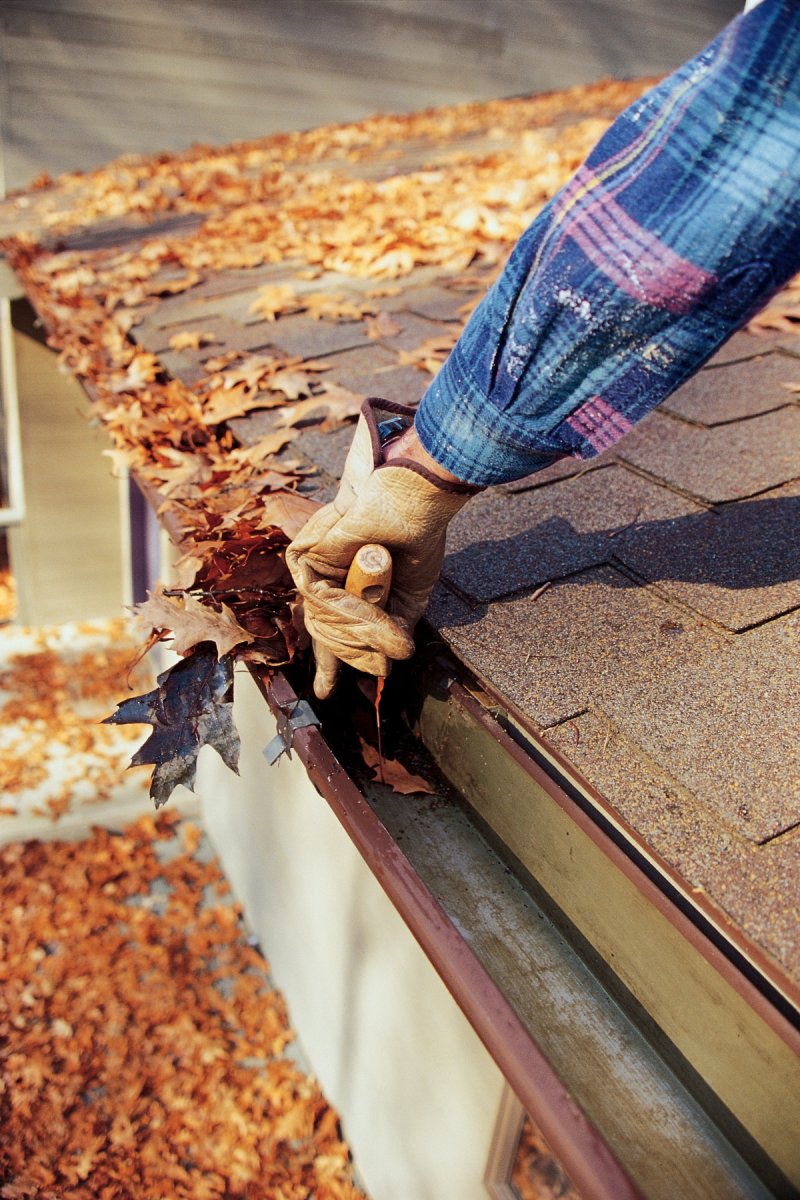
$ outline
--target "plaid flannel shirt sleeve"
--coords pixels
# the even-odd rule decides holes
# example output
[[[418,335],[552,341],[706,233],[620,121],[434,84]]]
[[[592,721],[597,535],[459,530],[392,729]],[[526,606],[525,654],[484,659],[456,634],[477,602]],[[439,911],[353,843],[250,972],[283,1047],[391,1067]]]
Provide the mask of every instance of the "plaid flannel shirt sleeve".
[[[473,315],[453,351],[421,401],[415,425],[423,445],[448,471],[473,484],[487,485],[522,477],[565,455],[588,458],[604,450],[697,370],[800,266],[800,4],[795,0],[766,0],[733,21],[707,48],[638,100],[615,121],[570,182],[550,201],[519,241],[500,276]]]

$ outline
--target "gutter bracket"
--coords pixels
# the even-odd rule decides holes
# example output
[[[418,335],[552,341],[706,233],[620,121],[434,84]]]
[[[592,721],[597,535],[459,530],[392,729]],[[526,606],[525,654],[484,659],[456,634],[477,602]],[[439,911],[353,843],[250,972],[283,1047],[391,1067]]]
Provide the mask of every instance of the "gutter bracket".
[[[262,752],[270,765],[274,765],[284,753],[291,760],[291,749],[295,730],[319,725],[320,721],[308,702],[304,700],[295,700],[286,708],[279,708],[277,714],[277,733]]]

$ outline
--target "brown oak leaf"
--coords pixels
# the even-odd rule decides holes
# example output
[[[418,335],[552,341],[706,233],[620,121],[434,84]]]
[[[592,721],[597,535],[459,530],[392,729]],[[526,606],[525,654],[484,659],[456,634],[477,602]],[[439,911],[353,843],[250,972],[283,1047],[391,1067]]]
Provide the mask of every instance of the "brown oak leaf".
[[[375,304],[347,297],[339,293],[311,293],[303,297],[302,302],[309,315],[317,319],[325,319],[347,321],[361,320],[366,316],[375,312]]]
[[[368,337],[373,340],[379,340],[383,338],[390,338],[396,336],[402,332],[402,327],[388,312],[380,311],[376,316],[367,318],[366,331]]]
[[[137,620],[148,628],[170,630],[173,634],[172,648],[179,654],[184,654],[201,642],[213,642],[217,649],[218,656],[222,657],[234,647],[254,640],[254,636],[241,626],[229,608],[223,604],[219,605],[220,612],[205,605],[189,594],[176,597],[165,594],[163,586],[158,584],[148,600],[135,608]]]
[[[169,340],[169,348],[174,351],[191,350],[197,350],[204,346],[212,344],[219,341],[213,332],[198,331],[181,331],[171,336]]]
[[[260,289],[256,298],[251,304],[248,311],[252,314],[256,314],[266,320],[274,321],[279,314],[298,307],[295,290],[292,286],[283,284],[268,285]]]
[[[327,382],[324,386],[324,392],[300,401],[283,409],[278,415],[276,426],[282,428],[295,426],[305,421],[320,422],[322,431],[334,429],[345,423],[348,419],[359,415],[365,396]]]
[[[319,503],[295,492],[274,492],[267,496],[264,506],[264,520],[282,530],[291,540],[297,535],[311,516],[319,509]]]
[[[153,354],[141,351],[135,354],[123,375],[112,377],[111,388],[112,393],[116,395],[128,391],[134,391],[155,380],[162,368],[158,358]]]
[[[363,759],[366,765],[377,770],[377,778],[397,793],[405,795],[419,793],[436,794],[436,788],[423,778],[410,772],[402,763],[395,759],[382,758],[375,747],[359,737]]]

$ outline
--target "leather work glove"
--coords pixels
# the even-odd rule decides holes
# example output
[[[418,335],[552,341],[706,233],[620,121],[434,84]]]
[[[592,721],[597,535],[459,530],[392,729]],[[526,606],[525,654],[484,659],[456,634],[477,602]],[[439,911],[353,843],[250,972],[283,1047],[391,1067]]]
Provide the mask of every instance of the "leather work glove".
[[[305,626],[311,636],[317,667],[313,691],[322,700],[332,694],[342,662],[372,675],[387,676],[391,660],[406,659],[414,653],[413,630],[425,609],[442,563],[448,522],[478,489],[469,485],[445,480],[411,458],[385,460],[378,423],[396,415],[412,422],[414,410],[388,401],[369,399],[364,403],[336,498],[312,516],[286,551],[286,561],[303,601]],[[385,611],[343,590],[347,574],[356,552],[366,543],[379,543],[388,549],[393,559],[392,586]]]

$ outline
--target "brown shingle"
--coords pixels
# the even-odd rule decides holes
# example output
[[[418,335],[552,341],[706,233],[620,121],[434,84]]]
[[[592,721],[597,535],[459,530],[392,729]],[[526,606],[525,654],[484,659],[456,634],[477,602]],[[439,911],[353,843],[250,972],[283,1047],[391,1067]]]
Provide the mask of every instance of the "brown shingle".
[[[699,506],[617,464],[538,489],[512,495],[495,491],[485,492],[466,506],[451,526],[443,575],[460,590],[476,600],[489,600],[609,561],[644,526],[671,527],[675,520],[702,511]]]
[[[787,611],[800,604],[800,481],[737,503],[690,515],[678,521],[643,524],[617,547],[616,554],[623,563],[668,594],[732,630],[742,630]]]
[[[712,428],[697,427],[659,412],[652,413],[618,443],[617,452],[620,458],[701,499],[715,503],[756,495],[800,476],[800,406],[789,406],[754,418]]]
[[[664,410],[706,426],[712,426],[784,407],[790,400],[790,394],[782,385],[800,377],[800,365],[786,354],[767,354],[735,365],[701,371],[664,402]]]

